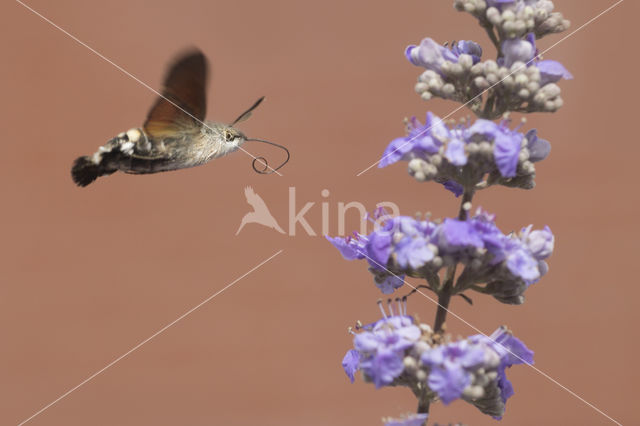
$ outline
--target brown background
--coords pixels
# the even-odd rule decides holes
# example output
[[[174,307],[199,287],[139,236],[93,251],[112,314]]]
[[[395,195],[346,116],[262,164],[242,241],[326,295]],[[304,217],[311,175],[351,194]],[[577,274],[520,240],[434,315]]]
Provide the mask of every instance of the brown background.
[[[345,329],[357,320],[370,321],[379,316],[375,301],[380,295],[362,263],[344,261],[322,237],[308,237],[300,227],[295,238],[252,224],[234,237],[240,219],[249,209],[242,191],[249,184],[263,197],[282,226],[287,224],[288,187],[296,186],[298,205],[315,201],[307,220],[320,233],[321,201],[329,202],[332,234],[336,233],[337,202],[359,201],[372,209],[379,200],[395,201],[405,214],[429,210],[437,217],[456,214],[457,201],[436,184],[419,184],[406,175],[404,165],[354,175],[378,159],[389,140],[403,133],[402,118],[430,110],[442,116],[458,105],[442,101],[422,102],[411,90],[419,71],[404,60],[403,47],[428,35],[439,41],[474,38],[493,56],[485,36],[470,16],[453,11],[450,1],[156,1],[30,1],[31,6],[153,87],[159,88],[166,63],[183,47],[197,44],[213,62],[214,78],[209,88],[209,118],[229,121],[262,94],[267,100],[241,130],[288,145],[293,156],[282,177],[253,174],[249,157],[240,152],[197,169],[147,176],[113,175],[83,190],[74,186],[68,174],[73,157],[90,153],[115,134],[141,123],[155,95],[17,3],[5,2],[2,7],[2,107],[0,294],[0,424],[17,424],[280,249],[285,252],[32,420],[32,425],[255,425],[377,425],[381,417],[415,410],[414,399],[406,389],[379,389],[359,381],[350,385],[339,364],[351,341]],[[577,78],[562,84],[565,106],[558,114],[527,117],[553,145],[552,156],[538,167],[537,189],[530,191],[495,189],[480,194],[474,202],[498,214],[499,226],[506,232],[527,224],[550,225],[558,238],[549,275],[529,289],[524,306],[510,307],[476,295],[474,308],[456,299],[451,309],[488,334],[504,322],[536,352],[536,366],[625,425],[638,422],[638,220],[636,123],[637,119],[637,3],[629,0],[548,52],[546,58],[560,59]],[[516,390],[502,423],[511,425],[570,424],[607,425],[610,421],[531,369],[520,366],[508,372]],[[461,402],[433,407],[433,421],[463,421],[476,426],[497,423]],[[614,2],[559,0],[557,6],[577,28]],[[419,296],[411,299],[409,309],[431,323],[434,304]],[[475,332],[452,318],[448,329],[463,336]],[[562,37],[552,35],[539,44],[544,49]],[[326,200],[319,195],[324,188],[332,192]]]

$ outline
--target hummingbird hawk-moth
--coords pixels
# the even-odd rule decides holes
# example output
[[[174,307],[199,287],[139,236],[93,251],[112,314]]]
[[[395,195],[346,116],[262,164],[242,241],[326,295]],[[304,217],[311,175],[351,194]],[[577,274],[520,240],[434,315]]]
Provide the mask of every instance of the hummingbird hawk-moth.
[[[208,65],[205,56],[199,50],[192,50],[182,55],[171,65],[165,78],[162,93],[152,106],[142,127],[134,128],[120,134],[102,146],[91,156],[83,156],[76,159],[71,170],[73,181],[79,186],[87,186],[99,177],[113,174],[117,171],[133,174],[144,174],[161,172],[198,166],[237,150],[241,144],[250,141],[262,142],[279,147],[285,151],[287,156],[286,160],[275,169],[270,168],[263,157],[254,157],[252,165],[256,172],[265,174],[274,172],[283,166],[289,159],[289,152],[285,147],[262,139],[249,138],[233,127],[237,123],[248,119],[252,111],[263,101],[263,96],[229,125],[217,122],[204,122],[206,113],[206,91],[208,76]],[[261,163],[261,170],[256,167],[256,162]]]

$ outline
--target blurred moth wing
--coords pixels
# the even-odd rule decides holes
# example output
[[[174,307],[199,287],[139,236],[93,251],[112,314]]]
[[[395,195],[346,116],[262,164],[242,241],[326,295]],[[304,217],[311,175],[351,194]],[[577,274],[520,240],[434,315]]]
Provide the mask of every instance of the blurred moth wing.
[[[206,89],[208,81],[208,66],[206,58],[201,52],[196,50],[187,52],[176,60],[170,67],[164,81],[162,96],[158,98],[150,110],[143,126],[145,133],[153,139],[160,140],[164,138],[170,138],[182,133],[195,133],[200,131],[206,115]]]

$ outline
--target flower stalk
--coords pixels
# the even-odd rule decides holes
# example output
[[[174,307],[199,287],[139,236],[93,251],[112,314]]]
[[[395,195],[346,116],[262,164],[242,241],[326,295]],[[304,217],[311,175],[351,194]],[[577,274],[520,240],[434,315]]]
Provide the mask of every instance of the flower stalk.
[[[389,217],[382,211],[375,211],[373,218],[382,220],[382,226],[365,235],[356,233],[348,237],[327,237],[346,260],[366,260],[374,283],[383,294],[392,294],[403,286],[407,277],[426,280],[402,298],[388,299],[387,311],[379,301],[382,318],[365,326],[358,322],[353,335],[353,349],[347,352],[342,363],[345,372],[353,383],[357,371],[376,387],[405,386],[411,389],[418,402],[416,413],[384,421],[387,426],[426,426],[430,409],[436,401],[447,405],[460,398],[484,413],[500,420],[504,414],[506,402],[514,393],[505,371],[514,364],[533,364],[533,353],[503,325],[490,336],[480,334],[457,340],[447,332],[447,315],[453,296],[459,295],[471,304],[470,292],[491,296],[501,303],[516,305],[524,303],[526,290],[548,273],[547,261],[554,249],[554,237],[549,228],[533,229],[531,224],[517,232],[503,233],[496,225],[495,216],[482,209],[471,212],[471,204],[477,191],[500,185],[511,188],[530,189],[535,187],[536,163],[546,160],[552,144],[539,137],[535,129],[520,133],[525,121],[513,126],[509,118],[509,112],[556,112],[563,104],[559,82],[573,77],[559,62],[540,58],[535,43],[541,37],[566,30],[569,24],[548,0],[454,0],[454,7],[475,17],[496,49],[496,60],[482,60],[483,50],[479,44],[466,40],[441,44],[428,37],[406,48],[405,54],[410,63],[423,69],[414,90],[425,100],[437,97],[467,104],[478,119],[446,122],[428,111],[423,125],[416,117],[406,121],[407,135],[392,140],[384,152],[378,167],[386,167],[400,161],[407,161],[409,175],[420,182],[435,181],[461,199],[457,216],[440,220],[407,216]],[[419,322],[407,313],[407,298],[420,288],[427,288],[435,293],[438,301],[433,327]]]

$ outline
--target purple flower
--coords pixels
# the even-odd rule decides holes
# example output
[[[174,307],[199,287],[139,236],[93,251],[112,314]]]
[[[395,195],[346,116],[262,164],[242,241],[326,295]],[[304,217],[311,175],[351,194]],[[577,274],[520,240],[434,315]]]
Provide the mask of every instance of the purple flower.
[[[467,159],[464,148],[465,146],[464,142],[458,139],[454,139],[447,144],[447,148],[445,152],[445,156],[449,161],[452,164],[456,166],[463,166],[467,163]]]
[[[441,223],[404,216],[385,219],[381,227],[367,235],[343,238],[327,238],[348,260],[367,258],[375,284],[383,294],[390,294],[403,285],[405,276],[428,278],[439,272],[440,268],[461,262],[467,264],[473,260],[477,276],[467,275],[469,282],[488,284],[482,291],[505,303],[520,304],[524,300],[522,296],[527,287],[538,280],[547,272],[548,266],[544,261],[552,254],[554,239],[548,227],[541,230],[533,230],[531,226],[524,228],[518,236],[503,234],[495,223],[495,216],[478,209],[475,215],[467,220],[446,218]]]
[[[407,268],[418,269],[423,266],[426,262],[431,261],[434,257],[434,252],[429,248],[426,240],[422,238],[412,238],[408,237],[403,239],[395,248],[396,259],[399,265],[403,268]]]
[[[427,421],[428,415],[427,413],[420,413],[416,414],[410,414],[403,418],[395,419],[389,418],[383,420],[385,426],[421,426]]]
[[[541,277],[538,266],[538,262],[525,247],[521,244],[512,240],[507,251],[505,264],[508,269],[514,276],[519,277],[526,283],[529,284],[538,280]]]
[[[388,262],[391,252],[391,236],[388,232],[380,231],[375,231],[368,236],[368,240],[365,246],[365,249],[367,253],[367,260],[372,267],[378,269],[384,269]]]
[[[529,160],[532,162],[537,162],[542,160],[546,158],[549,154],[551,147],[549,142],[545,140],[538,138],[536,129],[532,129],[527,132],[526,136],[527,142],[527,147],[529,151]]]
[[[439,242],[442,247],[452,251],[456,251],[461,249],[465,249],[469,247],[478,248],[482,248],[484,245],[480,236],[470,222],[446,218],[440,228],[440,234]]]
[[[456,198],[460,196],[464,193],[464,187],[460,184],[452,180],[447,180],[447,181],[443,183],[443,186],[454,194]]]
[[[350,353],[343,361],[343,366],[347,375],[351,378],[350,372],[360,369],[364,372],[366,378],[374,383],[377,388],[391,384],[402,372],[404,368],[403,360],[405,352],[411,348],[419,339],[421,335],[421,331],[413,322],[411,317],[404,315],[395,315],[378,320],[373,326],[369,326],[370,330],[363,331],[354,337],[354,348],[358,355],[358,367],[354,367],[356,354]],[[346,359],[349,371],[344,367]]]
[[[409,162],[409,172],[420,180],[433,180],[445,184],[445,188],[454,192],[457,196],[463,192],[465,186],[478,185],[486,175],[508,178],[523,177],[515,184],[525,188],[532,188],[535,171],[531,163],[544,159],[549,154],[550,146],[546,140],[538,138],[535,129],[530,131],[525,135],[519,132],[518,128],[510,129],[508,119],[497,123],[479,118],[471,125],[462,125],[448,126],[438,117],[428,112],[425,126],[413,117],[408,128],[409,132],[406,137],[394,139],[384,151],[379,167],[385,167],[401,160]],[[475,176],[478,182],[468,182],[469,176]],[[506,180],[498,182],[507,185],[510,181]]]
[[[441,119],[428,112],[426,116],[425,124],[423,125],[413,116],[408,126],[408,132],[407,136],[394,139],[385,150],[378,167],[382,168],[401,160],[408,160],[413,157],[412,153],[427,154],[436,154],[443,142],[442,141],[448,137],[449,130]]]
[[[502,59],[503,60],[502,65],[509,68],[516,62],[521,62],[527,64],[535,57],[536,51],[535,44],[528,40],[518,39],[509,39],[502,42],[501,50],[504,55]]]
[[[442,74],[441,68],[445,61],[457,63],[458,59],[461,54],[467,54],[471,56],[474,64],[478,62],[482,54],[482,49],[477,43],[470,41],[460,41],[454,45],[452,50],[436,42],[430,38],[426,38],[421,41],[420,46],[411,45],[406,48],[405,55],[410,62],[414,65],[423,67],[437,72]]]
[[[374,279],[376,285],[380,290],[384,294],[390,294],[403,285],[405,276],[400,274],[399,276],[391,274],[385,275],[383,277]]]
[[[499,8],[503,6],[504,5],[511,5],[516,3],[516,1],[523,1],[521,0],[487,0],[487,6],[491,7],[495,7]],[[536,1],[538,0],[533,0]]]
[[[521,62],[527,66],[535,66],[540,72],[540,87],[544,86],[550,83],[554,83],[562,79],[573,79],[572,75],[560,62],[552,60],[537,60],[538,55],[535,43],[535,38],[533,33],[529,33],[525,39],[511,39],[505,40],[502,44],[501,49],[503,56],[497,61],[501,65],[510,68],[515,62]]]
[[[403,159],[404,156],[412,150],[415,144],[411,139],[410,134],[409,136],[394,139],[385,150],[383,154],[382,158],[378,165],[379,168],[382,168],[394,163]]]
[[[360,259],[364,258],[363,252],[364,248],[359,239],[347,236],[346,238],[338,237],[332,237],[326,236],[327,240],[333,244],[340,252],[343,257],[347,260],[351,260]]]
[[[522,139],[522,134],[518,132],[514,132],[503,126],[499,126],[498,131],[494,134],[495,140],[493,151],[496,165],[502,176],[507,177],[515,177],[518,163],[518,157],[520,152]]]
[[[522,238],[534,257],[538,260],[543,260],[547,258],[552,254],[554,247],[554,237],[549,227],[547,226],[542,230],[532,230],[532,224],[530,226],[522,230]]]
[[[359,368],[359,363],[360,357],[358,351],[353,349],[348,351],[343,359],[342,363],[342,367],[352,383],[354,382],[355,378],[355,372],[357,372]]]
[[[510,381],[506,377],[506,369],[514,365],[522,364],[526,364],[530,365],[534,363],[533,356],[534,352],[527,348],[525,344],[513,336],[504,326],[497,329],[489,338],[485,340],[496,352],[500,358],[500,363],[498,369],[498,385],[503,403],[505,403],[514,393],[513,387]],[[484,339],[484,336],[479,337]]]
[[[443,403],[448,404],[459,398],[464,398],[473,403],[481,399],[482,395],[475,395],[467,392],[472,390],[474,386],[482,386],[486,388],[497,385],[500,395],[497,406],[489,407],[482,407],[483,412],[500,413],[504,412],[504,403],[513,393],[513,389],[510,383],[506,378],[505,370],[513,365],[533,362],[533,353],[519,340],[512,335],[505,327],[501,327],[489,337],[482,335],[471,336],[467,339],[454,342],[435,347],[422,353],[421,361],[429,370],[427,381],[429,388],[438,394]]]
[[[568,80],[573,78],[572,74],[559,62],[552,60],[544,60],[536,62],[536,65],[540,72],[540,85],[543,86],[549,83],[554,83],[562,79],[566,79]]]

